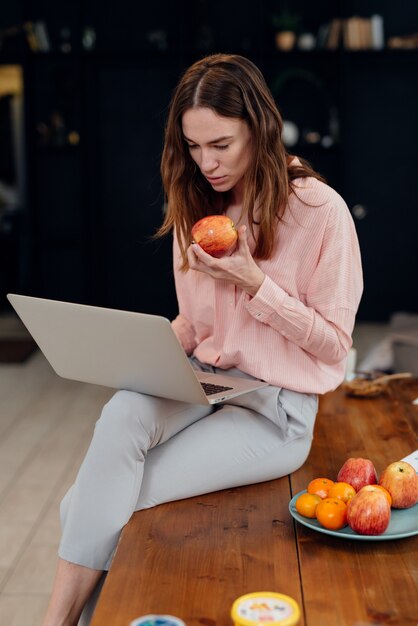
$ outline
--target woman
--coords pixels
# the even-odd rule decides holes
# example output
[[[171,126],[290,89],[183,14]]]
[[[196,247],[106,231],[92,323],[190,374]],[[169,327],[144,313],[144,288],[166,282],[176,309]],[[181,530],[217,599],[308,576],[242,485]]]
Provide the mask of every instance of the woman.
[[[172,500],[226,488],[273,479],[300,468],[309,453],[317,407],[317,395],[333,389],[342,381],[362,285],[361,263],[355,228],[345,203],[305,162],[287,155],[281,140],[282,120],[260,71],[248,59],[235,55],[213,55],[194,64],[183,76],[173,96],[168,118],[161,170],[169,208],[159,236],[174,230],[174,272],[180,313],[171,324],[195,368],[263,379],[270,385],[212,409],[124,391],[118,392],[104,408],[88,452],[74,485],[62,502],[63,531],[56,580],[44,626],[75,625],[84,606],[111,563],[119,533],[134,511]],[[191,241],[191,226],[201,217],[216,213],[229,215],[238,227],[238,248],[229,256],[216,260]]]

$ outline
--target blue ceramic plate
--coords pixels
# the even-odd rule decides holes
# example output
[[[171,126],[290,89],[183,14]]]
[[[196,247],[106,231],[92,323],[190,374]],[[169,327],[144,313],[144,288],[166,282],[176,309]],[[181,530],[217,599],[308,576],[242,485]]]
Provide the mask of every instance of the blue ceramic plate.
[[[130,623],[130,626],[185,626],[184,622],[178,618],[170,615],[153,615],[149,615],[141,616]]]
[[[391,519],[388,527],[384,533],[380,535],[360,535],[354,531],[348,526],[336,531],[327,529],[321,526],[317,520],[302,516],[296,511],[295,504],[296,500],[301,494],[306,493],[305,489],[294,496],[289,504],[289,510],[293,518],[303,525],[316,531],[337,537],[353,540],[358,540],[379,541],[405,538],[418,534],[418,504],[408,509],[391,509]]]

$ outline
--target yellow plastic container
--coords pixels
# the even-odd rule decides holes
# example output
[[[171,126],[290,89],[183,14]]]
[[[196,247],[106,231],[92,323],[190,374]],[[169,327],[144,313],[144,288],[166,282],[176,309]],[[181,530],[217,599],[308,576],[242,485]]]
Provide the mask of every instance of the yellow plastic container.
[[[236,599],[231,610],[231,616],[235,626],[293,626],[297,625],[300,619],[300,611],[299,606],[295,600],[287,595],[271,592],[254,592],[242,596]]]

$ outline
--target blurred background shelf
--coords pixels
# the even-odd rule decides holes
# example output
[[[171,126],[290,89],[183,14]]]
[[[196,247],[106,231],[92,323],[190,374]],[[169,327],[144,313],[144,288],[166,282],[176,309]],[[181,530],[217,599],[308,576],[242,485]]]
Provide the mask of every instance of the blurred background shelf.
[[[288,151],[308,159],[345,199],[355,219],[364,261],[365,289],[358,320],[386,322],[396,310],[418,312],[418,292],[410,287],[418,268],[418,197],[416,141],[418,137],[418,49],[388,49],[395,36],[407,44],[409,33],[418,32],[418,4],[411,0],[402,3],[346,0],[309,2],[305,0],[252,2],[192,0],[157,0],[152,3],[113,2],[105,6],[90,0],[56,3],[51,0],[17,0],[0,8],[0,107],[9,93],[2,91],[2,68],[13,66],[21,71],[21,87],[12,100],[21,99],[21,120],[0,111],[0,130],[7,139],[0,144],[0,311],[8,308],[4,295],[9,290],[49,297],[175,316],[176,306],[171,268],[171,240],[154,241],[152,237],[163,217],[163,197],[159,172],[165,117],[172,90],[184,69],[197,58],[218,51],[244,54],[258,64],[270,85],[286,123]],[[383,49],[348,50],[341,34],[336,49],[329,49],[331,25],[336,19],[346,21],[357,15],[367,19],[379,13],[384,27]],[[274,19],[290,6],[298,25],[294,47],[286,52],[276,49]],[[17,191],[13,215],[1,195],[1,182]],[[3,165],[13,160],[15,172],[6,172]]]

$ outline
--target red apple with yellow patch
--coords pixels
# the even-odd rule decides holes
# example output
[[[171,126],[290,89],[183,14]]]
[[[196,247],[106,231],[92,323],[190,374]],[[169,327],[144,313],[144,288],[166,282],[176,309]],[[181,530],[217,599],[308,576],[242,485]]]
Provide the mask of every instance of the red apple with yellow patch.
[[[378,484],[370,484],[363,487],[362,487],[358,493],[371,492],[375,492],[380,493],[384,495],[388,501],[389,505],[392,505],[392,498],[389,492],[382,486]]]
[[[376,491],[364,491],[358,493],[347,502],[347,521],[349,526],[356,532],[363,535],[380,535],[386,530],[389,524],[391,515],[391,507],[385,495]]]
[[[232,254],[237,244],[238,236],[237,231],[233,222],[227,215],[211,215],[203,218],[196,222],[192,228],[191,234],[194,242],[200,245],[203,250],[215,258],[220,258]]]
[[[392,507],[402,509],[411,507],[418,502],[418,475],[414,467],[406,461],[398,461],[390,464],[385,468],[380,477],[379,484],[385,488],[390,494],[392,498]]]

